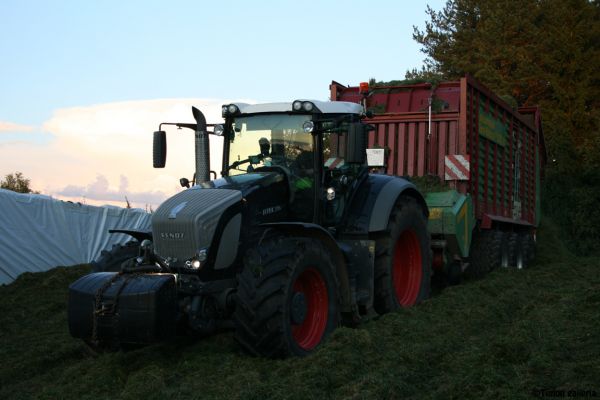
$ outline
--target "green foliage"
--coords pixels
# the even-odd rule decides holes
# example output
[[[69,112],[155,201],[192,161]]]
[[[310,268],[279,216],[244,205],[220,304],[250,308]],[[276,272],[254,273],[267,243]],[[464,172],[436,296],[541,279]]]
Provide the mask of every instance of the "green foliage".
[[[0,180],[0,188],[20,193],[40,193],[36,191],[33,191],[30,187],[30,179],[25,178],[21,172],[17,172],[13,174],[7,174],[3,180]]]
[[[546,214],[552,215],[557,224],[563,228],[562,234],[567,245],[575,254],[592,255],[600,256],[600,246],[598,246],[598,238],[600,238],[600,170],[588,171],[582,174],[572,176],[561,173],[557,168],[548,167],[543,193],[543,209]]]
[[[539,235],[538,264],[527,270],[501,269],[483,279],[449,288],[417,307],[386,315],[361,325],[357,329],[341,328],[314,354],[305,358],[270,360],[252,357],[241,352],[230,332],[203,339],[179,337],[170,342],[130,351],[95,355],[88,352],[82,342],[69,337],[66,318],[67,286],[89,270],[88,266],[61,268],[42,273],[25,273],[11,285],[0,287],[0,398],[11,399],[43,398],[48,399],[313,399],[334,398],[386,399],[395,398],[420,399],[483,398],[528,399],[534,389],[564,388],[599,391],[600,361],[593,355],[600,354],[600,279],[597,268],[597,259],[573,257],[561,250],[552,224],[543,219]]]
[[[429,20],[422,31],[415,27],[413,37],[421,46],[427,58],[421,72],[413,71],[411,78],[437,73],[447,79],[455,79],[466,74],[472,75],[507,100],[514,99],[510,106],[537,105],[541,107],[547,153],[552,163],[546,188],[551,199],[542,199],[544,203],[558,201],[555,192],[564,192],[570,202],[545,204],[546,210],[563,224],[565,233],[569,238],[569,245],[574,250],[585,252],[600,251],[600,242],[582,245],[593,230],[590,226],[600,226],[600,217],[593,213],[582,221],[576,215],[584,215],[591,202],[597,201],[597,180],[588,178],[600,169],[600,2],[584,0],[525,0],[518,2],[506,0],[448,0],[442,11],[436,11],[428,7]]]
[[[583,0],[524,0],[520,2],[491,0],[448,0],[442,11],[427,10],[430,19],[422,32],[415,28],[413,38],[423,46],[422,50],[428,57],[423,71],[440,74],[447,79],[455,79],[467,73],[477,78],[497,93],[510,95],[521,105],[538,105],[542,107],[549,154],[563,157],[563,143],[557,137],[567,135],[569,147],[574,148],[576,157],[586,156],[586,161],[592,161],[600,151],[599,143],[600,101],[600,3]]]

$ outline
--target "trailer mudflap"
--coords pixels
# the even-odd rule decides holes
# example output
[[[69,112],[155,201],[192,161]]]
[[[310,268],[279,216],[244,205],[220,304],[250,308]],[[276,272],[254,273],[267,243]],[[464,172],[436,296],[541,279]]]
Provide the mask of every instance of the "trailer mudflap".
[[[103,272],[86,275],[69,286],[68,317],[69,330],[72,336],[91,342],[111,344],[132,343],[143,344],[161,341],[174,336],[176,327],[177,309],[177,295],[175,274],[123,274]]]

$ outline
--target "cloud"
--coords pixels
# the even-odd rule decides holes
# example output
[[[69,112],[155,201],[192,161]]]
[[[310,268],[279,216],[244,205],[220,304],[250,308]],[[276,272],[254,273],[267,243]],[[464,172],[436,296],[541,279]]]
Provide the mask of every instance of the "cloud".
[[[35,127],[34,126],[17,124],[15,123],[4,121],[0,121],[0,133],[5,133],[26,132],[30,132],[34,131]]]
[[[159,204],[167,198],[167,194],[162,191],[146,191],[136,192],[129,189],[129,185],[128,178],[122,174],[120,177],[120,183],[118,191],[110,187],[108,179],[102,175],[97,175],[96,180],[88,185],[84,186],[68,185],[55,194],[71,198],[80,198],[88,200],[96,200],[101,202],[118,203],[125,204],[127,198],[130,202],[149,204]]]
[[[168,147],[167,164],[164,169],[152,169],[152,134],[161,122],[194,122],[191,110],[192,105],[203,111],[209,123],[221,122],[221,105],[233,102],[226,99],[190,99],[165,99],[119,102],[61,109],[55,111],[50,119],[44,123],[42,129],[51,136],[52,140],[46,143],[4,143],[0,145],[0,176],[19,170],[31,181],[31,187],[45,194],[71,201],[85,201],[94,204],[111,203],[123,206],[125,193],[134,206],[157,205],[167,197],[181,190],[178,178],[185,177],[191,179],[194,171],[194,138],[191,130],[166,126]],[[211,135],[211,170],[220,171],[221,165],[222,139]],[[240,100],[251,104],[253,100]]]

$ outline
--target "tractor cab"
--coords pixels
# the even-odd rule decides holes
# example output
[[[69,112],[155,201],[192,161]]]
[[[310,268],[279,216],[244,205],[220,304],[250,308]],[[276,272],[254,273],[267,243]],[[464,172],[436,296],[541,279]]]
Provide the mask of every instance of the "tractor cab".
[[[253,105],[239,103],[222,106],[222,113],[225,124],[214,128],[215,133],[223,135],[225,140],[222,175],[225,179],[243,174],[273,172],[283,174],[289,186],[288,206],[289,212],[286,219],[332,226],[341,221],[345,203],[350,192],[347,188],[368,172],[364,164],[367,126],[359,122],[364,115],[362,106],[354,103],[307,101],[298,100],[291,103],[277,103]]]

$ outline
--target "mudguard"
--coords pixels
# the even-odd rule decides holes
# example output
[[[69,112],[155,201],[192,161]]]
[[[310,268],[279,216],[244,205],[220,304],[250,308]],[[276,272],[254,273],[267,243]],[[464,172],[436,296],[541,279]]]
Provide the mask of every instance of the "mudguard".
[[[342,312],[349,313],[354,311],[349,279],[347,268],[346,269],[347,261],[344,252],[340,247],[338,243],[328,231],[319,225],[310,223],[280,222],[282,223],[266,223],[259,225],[262,227],[270,227],[282,231],[291,235],[305,237],[316,237],[326,245],[332,256],[336,266],[336,272],[340,286],[340,292],[341,308]]]
[[[129,229],[111,229],[107,232],[111,233],[121,233],[126,234],[132,237],[138,241],[140,244],[144,239],[152,240],[152,232],[150,231],[128,230]]]
[[[347,224],[344,231],[350,234],[365,234],[382,231],[386,230],[391,212],[397,200],[401,195],[408,196],[415,198],[421,207],[426,218],[428,218],[428,209],[424,199],[417,189],[415,185],[406,179],[394,176],[374,174],[370,174],[360,185],[350,205],[348,213]]]

